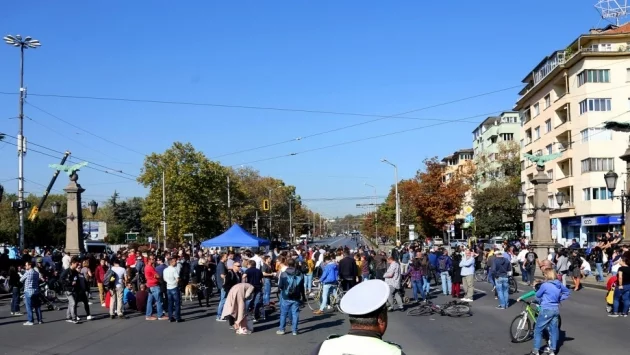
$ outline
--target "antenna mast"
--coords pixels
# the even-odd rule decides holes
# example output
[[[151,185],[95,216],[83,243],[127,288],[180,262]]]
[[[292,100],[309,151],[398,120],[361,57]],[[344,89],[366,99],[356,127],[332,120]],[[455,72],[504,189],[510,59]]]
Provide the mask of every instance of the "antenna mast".
[[[601,15],[602,18],[607,20],[614,19],[617,26],[621,25],[620,24],[620,19],[628,17],[630,11],[630,7],[628,5],[628,0],[598,0],[596,4],[594,5],[595,7]]]

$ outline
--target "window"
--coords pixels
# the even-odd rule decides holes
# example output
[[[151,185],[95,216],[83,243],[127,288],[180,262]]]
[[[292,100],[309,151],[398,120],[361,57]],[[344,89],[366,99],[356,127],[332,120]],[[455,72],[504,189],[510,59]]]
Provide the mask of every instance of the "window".
[[[630,68],[627,68],[626,71],[626,82],[630,82]]]
[[[535,155],[538,156],[542,156],[543,154],[542,155],[542,150],[538,149],[540,150],[537,150]]]
[[[520,142],[520,147],[523,148],[525,146],[524,141],[524,139],[521,139]],[[629,100],[630,102],[630,99]]]
[[[600,98],[596,99],[586,99],[580,102],[580,115],[590,111],[611,111],[611,99],[607,98]]]
[[[553,179],[553,169],[552,169],[550,170],[549,170],[546,172],[548,176],[552,181]]]
[[[578,74],[578,87],[586,83],[610,83],[610,76],[609,74],[610,70],[606,69],[599,69],[597,70],[584,70]]]
[[[589,158],[581,161],[582,173],[597,171],[605,171],[605,172],[609,171],[614,170],[614,158]]]
[[[549,119],[545,121],[546,129],[546,133],[549,133],[552,129],[551,123],[551,119]]]
[[[550,95],[551,94],[547,94],[544,98],[545,105],[545,109],[551,106]]]
[[[540,126],[539,126],[535,128],[534,135],[534,139],[536,140],[540,138]]]
[[[546,150],[547,154],[548,155],[552,154],[553,151],[552,144],[550,144],[546,146]]]
[[[600,141],[607,141],[612,140],[612,131],[606,129],[602,127],[593,127],[591,128],[585,129],[580,132],[581,134],[582,143]]]
[[[609,199],[612,197],[612,193],[611,193],[604,187],[597,187],[593,188],[587,188],[583,189],[583,199],[584,201],[595,200],[604,200]]]
[[[540,113],[539,104],[537,103],[533,105],[533,116],[535,117],[539,115]]]
[[[513,141],[514,139],[514,134],[512,133],[505,133],[501,134],[502,141]]]

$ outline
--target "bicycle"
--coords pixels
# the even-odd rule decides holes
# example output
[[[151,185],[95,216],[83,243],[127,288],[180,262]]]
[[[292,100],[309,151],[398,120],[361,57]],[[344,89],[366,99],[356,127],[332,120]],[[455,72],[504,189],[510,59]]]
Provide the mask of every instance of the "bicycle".
[[[488,274],[486,269],[477,269],[475,272],[474,277],[477,282],[480,282],[487,281],[488,277]]]
[[[452,301],[442,305],[437,305],[427,300],[426,303],[415,307],[408,310],[407,313],[408,316],[423,316],[432,315],[438,313],[442,316],[449,315],[447,316],[455,317],[470,316],[472,315],[471,308],[469,304],[458,301]]]
[[[333,291],[329,293],[328,298],[327,306],[337,310],[341,312],[340,304],[341,300],[345,294],[341,286],[341,282],[339,282]],[[314,311],[319,310],[322,302],[323,291],[324,287],[322,286],[314,293],[312,298],[307,294],[307,302],[310,309]]]
[[[521,343],[533,338],[533,332],[539,312],[539,304],[532,302],[523,300],[525,306],[522,312],[511,321],[510,328],[510,338],[513,343]],[[558,324],[558,328],[561,329],[561,318],[559,315]],[[516,331],[514,331],[514,325],[516,325]]]

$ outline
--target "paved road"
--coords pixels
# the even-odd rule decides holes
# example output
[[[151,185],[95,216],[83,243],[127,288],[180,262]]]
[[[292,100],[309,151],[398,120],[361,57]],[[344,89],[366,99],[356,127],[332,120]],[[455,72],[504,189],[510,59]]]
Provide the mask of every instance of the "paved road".
[[[185,323],[178,324],[159,321],[147,322],[141,314],[133,315],[127,320],[109,320],[105,310],[98,305],[91,306],[98,319],[77,325],[64,322],[65,310],[44,312],[45,324],[29,327],[21,326],[25,319],[9,317],[7,300],[0,302],[0,353],[5,354],[136,354],[141,353],[158,354],[188,353],[193,354],[226,353],[233,355],[249,354],[300,355],[308,354],[311,349],[330,334],[346,332],[348,326],[345,316],[338,314],[327,314],[321,317],[313,317],[308,307],[301,310],[300,335],[275,335],[278,323],[277,314],[273,314],[266,322],[256,324],[254,333],[249,336],[236,336],[226,324],[215,322],[216,298],[209,309],[200,308],[189,302],[185,303],[182,312]],[[513,344],[509,342],[508,328],[512,319],[522,308],[517,304],[504,311],[495,309],[496,302],[487,283],[476,283],[477,294],[473,307],[474,315],[468,318],[428,317],[410,317],[401,312],[390,313],[390,321],[385,339],[401,344],[408,354],[486,354],[521,355],[530,351],[531,343]],[[564,339],[560,353],[578,355],[594,354],[604,349],[607,355],[628,354],[621,346],[630,329],[630,318],[608,318],[604,312],[603,291],[586,289],[572,295],[562,308]],[[339,244],[351,242],[340,238],[329,241]],[[435,301],[440,302],[448,300],[441,295]],[[79,315],[85,315],[80,306]]]

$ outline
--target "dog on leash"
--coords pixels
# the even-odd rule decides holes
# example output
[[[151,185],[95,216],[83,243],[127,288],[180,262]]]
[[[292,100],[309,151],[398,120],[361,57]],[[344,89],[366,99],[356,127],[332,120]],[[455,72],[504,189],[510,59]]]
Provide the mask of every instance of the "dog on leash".
[[[188,284],[187,286],[186,284],[184,295],[184,301],[188,299],[189,300],[192,302],[194,295],[196,298],[197,292],[197,288],[198,288],[196,284]]]

